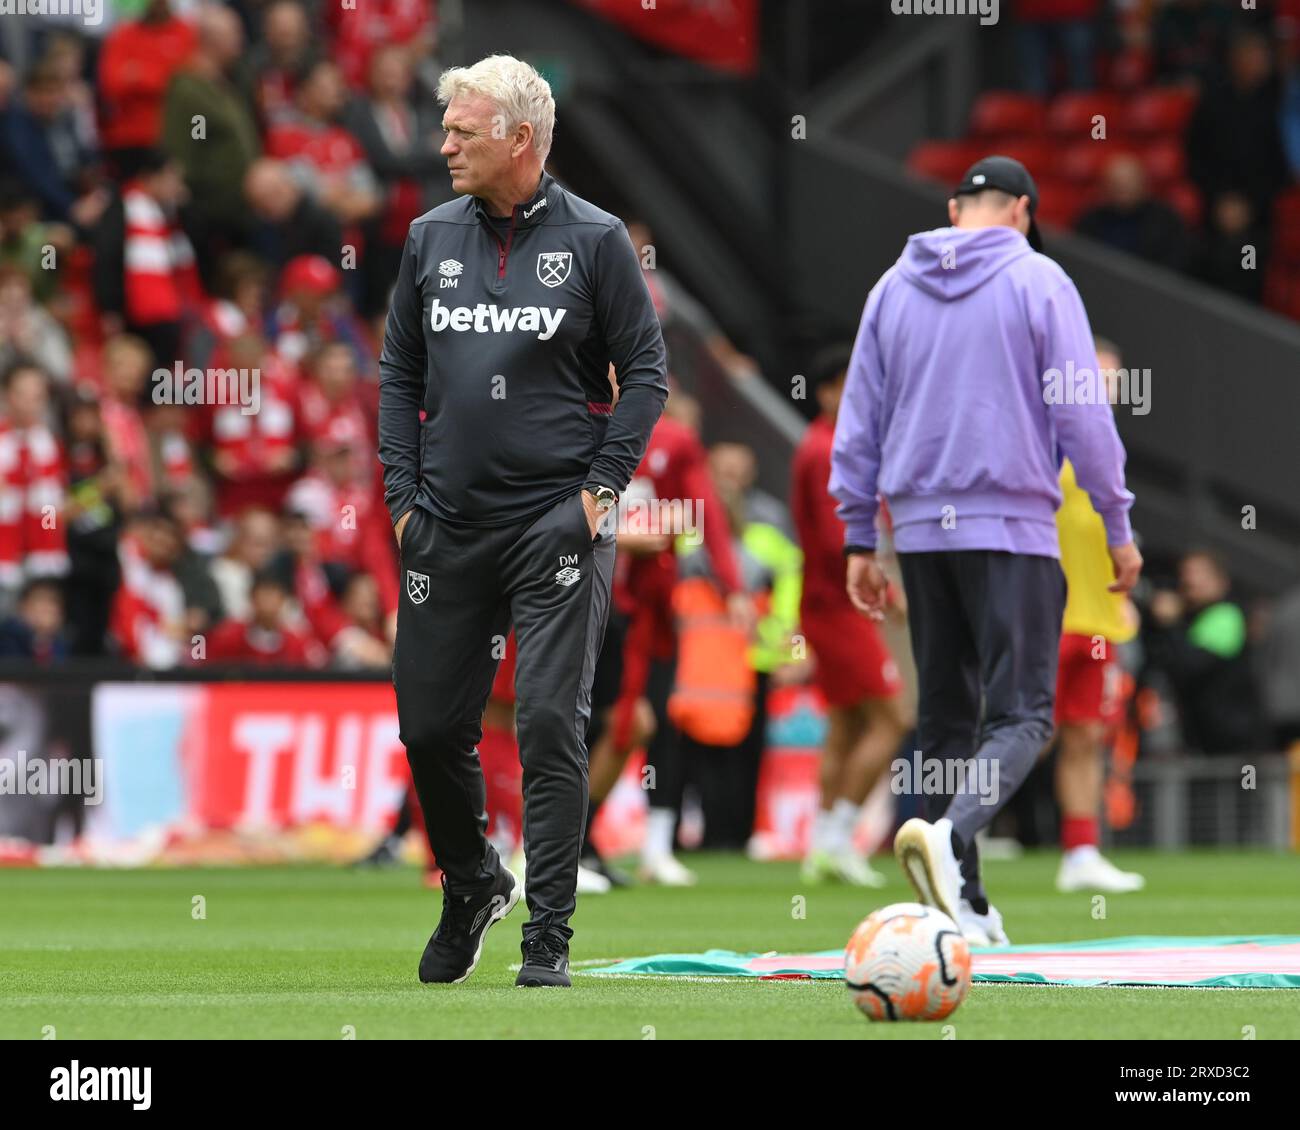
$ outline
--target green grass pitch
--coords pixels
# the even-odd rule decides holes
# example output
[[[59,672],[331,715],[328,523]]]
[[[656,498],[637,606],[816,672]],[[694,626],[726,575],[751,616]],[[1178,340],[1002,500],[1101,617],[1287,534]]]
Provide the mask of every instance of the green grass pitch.
[[[119,871],[0,871],[0,1038],[39,1039],[52,1027],[57,1038],[203,1038],[772,1038],[939,1039],[941,1024],[870,1024],[857,1013],[840,983],[603,980],[577,975],[573,991],[516,990],[512,987],[524,906],[491,932],[479,970],[465,986],[422,986],[415,977],[418,959],[440,905],[409,868],[379,873],[312,867]],[[799,952],[838,947],[871,908],[912,897],[891,859],[880,859],[891,884],[881,892],[802,885],[794,864],[755,864],[733,856],[692,858],[701,884],[686,891],[642,888],[581,900],[572,957],[575,962],[714,948]],[[1138,934],[1300,934],[1300,888],[1295,857],[1219,851],[1180,854],[1115,853],[1117,863],[1146,873],[1147,892],[1108,898],[1105,919],[1095,918],[1091,897],[1057,895],[1051,885],[1057,858],[1049,852],[985,865],[988,886],[1015,943],[1052,942]],[[951,1019],[957,1038],[1186,1038],[1239,1040],[1249,1025],[1258,1039],[1300,1038],[1300,995],[1289,990],[1073,989],[1032,986],[977,986]],[[195,896],[204,900],[206,918],[194,918]]]

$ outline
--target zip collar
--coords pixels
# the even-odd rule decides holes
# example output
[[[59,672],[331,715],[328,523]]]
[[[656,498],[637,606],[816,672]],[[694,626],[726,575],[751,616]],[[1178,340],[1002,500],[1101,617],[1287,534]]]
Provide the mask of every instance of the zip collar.
[[[537,190],[527,201],[515,204],[512,210],[511,219],[513,228],[529,228],[540,225],[555,208],[562,190],[549,173],[543,171]],[[490,218],[484,199],[475,197],[475,211],[481,222],[491,227]]]

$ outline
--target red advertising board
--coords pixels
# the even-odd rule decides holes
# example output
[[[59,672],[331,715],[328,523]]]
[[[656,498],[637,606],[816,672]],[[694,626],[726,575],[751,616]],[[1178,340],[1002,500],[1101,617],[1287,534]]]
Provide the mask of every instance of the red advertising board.
[[[380,684],[285,684],[211,684],[188,722],[182,749],[191,819],[200,826],[211,828],[282,828],[317,822],[343,827],[377,829],[388,826],[409,779],[391,686]]]

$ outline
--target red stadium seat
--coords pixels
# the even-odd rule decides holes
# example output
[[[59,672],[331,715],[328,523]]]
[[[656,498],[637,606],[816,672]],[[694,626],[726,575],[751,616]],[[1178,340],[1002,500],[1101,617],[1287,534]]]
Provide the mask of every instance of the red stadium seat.
[[[1091,184],[1100,178],[1107,164],[1115,157],[1129,151],[1109,141],[1082,140],[1056,151],[1058,155],[1057,166],[1061,175],[1067,179],[1078,183]]]
[[[1045,119],[1045,109],[1041,99],[1035,96],[1016,92],[1000,91],[990,91],[979,96],[972,110],[970,122],[970,133],[974,136],[985,138],[1002,137],[1018,134],[1034,134],[1042,131]]]
[[[1275,262],[1269,266],[1266,274],[1263,298],[1264,305],[1270,309],[1296,320],[1300,321],[1300,269],[1280,263]]]
[[[1112,139],[1123,131],[1122,103],[1116,95],[1105,93],[1088,92],[1062,94],[1055,98],[1047,112],[1047,129],[1058,136],[1080,140],[1093,139],[1094,118],[1099,115],[1105,119],[1105,138]]]
[[[1202,218],[1202,201],[1200,193],[1190,181],[1182,180],[1166,187],[1161,194],[1166,203],[1175,209],[1189,228],[1196,229],[1200,227]]]
[[[1181,140],[1165,140],[1152,143],[1140,149],[1139,155],[1153,190],[1158,192],[1163,186],[1183,179],[1186,171],[1186,153]]]
[[[1053,169],[1056,149],[1051,142],[1041,138],[1025,137],[1024,138],[1004,139],[986,148],[986,153],[1011,157],[1024,165],[1036,181],[1043,176],[1050,175]]]
[[[953,186],[957,184],[965,172],[984,152],[984,144],[965,141],[933,141],[919,143],[911,151],[907,159],[907,167],[916,174]]]
[[[1277,197],[1273,205],[1272,227],[1273,239],[1272,254],[1274,261],[1292,266],[1300,266],[1300,187],[1293,187],[1286,190]]]
[[[1038,218],[1050,224],[1062,227],[1072,227],[1078,218],[1093,202],[1094,194],[1092,188],[1061,178],[1046,178],[1038,181],[1040,197]]]
[[[1182,135],[1195,107],[1197,98],[1195,91],[1184,87],[1167,87],[1147,90],[1135,95],[1126,107],[1123,117],[1125,130],[1139,136],[1168,135]]]

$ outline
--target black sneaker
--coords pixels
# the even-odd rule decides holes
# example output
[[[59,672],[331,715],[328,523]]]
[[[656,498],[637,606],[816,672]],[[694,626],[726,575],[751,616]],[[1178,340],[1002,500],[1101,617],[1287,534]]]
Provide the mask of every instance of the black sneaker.
[[[516,987],[572,987],[568,971],[568,943],[561,935],[551,930],[541,930],[524,939],[521,948],[523,963],[516,980]]]
[[[443,874],[443,911],[438,927],[427,943],[419,965],[419,977],[422,983],[459,983],[465,981],[474,971],[480,959],[487,930],[510,913],[520,899],[522,886],[508,868],[502,866],[495,883],[479,892],[466,894],[453,891],[451,882]]]

